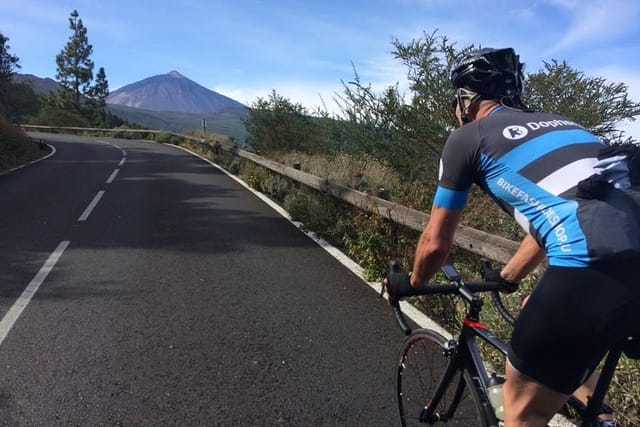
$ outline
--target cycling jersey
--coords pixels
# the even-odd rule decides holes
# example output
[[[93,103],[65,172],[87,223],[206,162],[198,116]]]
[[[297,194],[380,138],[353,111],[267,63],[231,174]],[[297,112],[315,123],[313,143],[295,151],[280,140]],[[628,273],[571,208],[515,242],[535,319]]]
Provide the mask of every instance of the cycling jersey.
[[[538,112],[526,112],[506,108],[501,106],[492,111],[489,116],[472,122],[454,131],[446,142],[440,162],[440,178],[434,201],[437,206],[456,210],[464,207],[471,184],[476,183],[489,195],[546,249],[549,265],[563,267],[588,267],[592,262],[621,255],[637,256],[640,252],[640,226],[636,218],[635,199],[640,200],[640,192],[616,190],[601,199],[585,199],[577,196],[578,183],[596,173],[594,166],[598,161],[598,153],[607,145],[576,123],[560,115]]]

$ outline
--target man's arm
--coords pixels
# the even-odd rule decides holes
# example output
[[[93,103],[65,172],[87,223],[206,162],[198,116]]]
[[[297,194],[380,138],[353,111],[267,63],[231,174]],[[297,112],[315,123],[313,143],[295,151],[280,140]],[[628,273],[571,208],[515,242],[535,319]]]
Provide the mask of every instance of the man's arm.
[[[533,270],[545,259],[546,255],[545,250],[539,246],[537,242],[531,235],[527,235],[521,243],[517,251],[501,271],[500,276],[505,280],[512,283],[517,283]]]
[[[439,270],[446,261],[455,236],[455,232],[459,222],[462,211],[444,208],[434,205],[432,208],[429,221],[419,240],[416,251],[412,273],[410,279],[412,287],[419,289],[431,279]]]

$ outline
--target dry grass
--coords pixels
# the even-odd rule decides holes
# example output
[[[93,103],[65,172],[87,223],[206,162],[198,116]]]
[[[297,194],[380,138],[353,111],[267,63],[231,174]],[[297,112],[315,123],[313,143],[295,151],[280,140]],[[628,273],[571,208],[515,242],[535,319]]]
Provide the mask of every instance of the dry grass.
[[[401,186],[401,178],[390,168],[369,156],[363,155],[356,157],[348,155],[344,153],[329,157],[325,155],[310,155],[294,152],[282,153],[273,156],[274,160],[286,165],[300,164],[301,170],[360,191],[376,193],[383,188],[389,190],[396,189]]]

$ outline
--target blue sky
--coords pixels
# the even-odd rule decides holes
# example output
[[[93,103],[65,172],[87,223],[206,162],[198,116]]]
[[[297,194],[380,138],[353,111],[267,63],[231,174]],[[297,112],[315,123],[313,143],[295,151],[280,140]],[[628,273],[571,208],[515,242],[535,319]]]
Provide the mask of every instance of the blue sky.
[[[461,46],[473,43],[488,47],[514,47],[531,72],[539,70],[545,60],[564,60],[585,74],[627,84],[632,100],[640,102],[640,3],[636,0],[492,0],[371,0],[367,1],[239,0],[0,0],[0,32],[10,39],[11,53],[19,57],[22,68],[19,72],[54,78],[56,73],[55,58],[69,39],[68,16],[76,8],[87,29],[96,68],[104,66],[111,90],[145,78],[175,70],[204,86],[249,105],[259,97],[267,97],[272,90],[312,110],[324,102],[330,110],[335,109],[334,96],[342,91],[342,81],[353,80],[353,65],[364,82],[379,90],[397,82],[405,88],[406,69],[391,54],[393,37],[405,43],[435,30]],[[625,128],[629,134],[640,141],[640,119]]]

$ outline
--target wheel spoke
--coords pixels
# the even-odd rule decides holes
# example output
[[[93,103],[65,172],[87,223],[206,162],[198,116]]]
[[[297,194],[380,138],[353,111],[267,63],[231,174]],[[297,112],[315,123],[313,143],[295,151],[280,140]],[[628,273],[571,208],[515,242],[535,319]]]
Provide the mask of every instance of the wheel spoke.
[[[398,366],[397,389],[398,402],[403,425],[420,425],[420,415],[425,407],[429,405],[448,362],[448,354],[445,347],[446,339],[431,330],[418,330],[405,340],[400,353],[400,358]],[[481,405],[474,388],[470,387],[467,382],[471,382],[469,375],[460,371],[455,374],[441,400],[437,403],[432,416],[426,424],[456,426],[483,426],[483,422]]]

